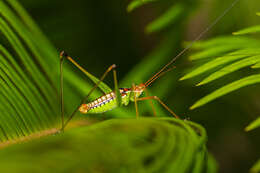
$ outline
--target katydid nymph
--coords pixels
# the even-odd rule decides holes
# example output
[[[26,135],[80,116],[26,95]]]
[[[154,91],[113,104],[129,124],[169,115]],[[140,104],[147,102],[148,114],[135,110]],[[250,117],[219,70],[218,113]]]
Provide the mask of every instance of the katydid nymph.
[[[138,118],[139,114],[137,102],[140,101],[149,100],[155,116],[155,111],[151,100],[155,100],[159,103],[171,114],[176,118],[179,118],[163,101],[156,96],[148,96],[146,88],[151,85],[154,81],[175,67],[169,67],[189,49],[193,46],[194,43],[201,39],[202,36],[206,33],[224,17],[232,8],[240,0],[234,0],[230,6],[218,17],[214,20],[212,24],[208,26],[205,30],[198,35],[195,40],[194,40],[178,54],[168,63],[164,66],[156,73],[144,83],[142,83],[137,85],[133,84],[130,88],[118,88],[118,85],[116,71],[116,65],[111,65],[105,72],[99,80],[88,72],[66,53],[63,50],[60,54],[60,84],[61,88],[60,90],[61,114],[62,124],[61,131],[63,131],[71,119],[73,118],[77,111],[79,111],[83,114],[92,113],[101,113],[106,112],[120,106],[127,106],[130,102],[134,102],[135,105],[136,115]],[[64,118],[64,111],[63,88],[63,62],[65,59],[69,60],[73,64],[90,78],[96,85],[90,90],[86,96],[72,113],[69,117],[65,123]],[[87,103],[87,100],[92,92],[98,87],[102,89],[102,87],[108,87],[103,82],[104,79],[111,70],[113,73],[115,90],[113,91],[109,88],[110,92],[106,93],[102,96],[92,101]],[[143,92],[146,92],[146,97],[141,97]]]
[[[96,82],[95,86],[91,89],[87,95],[82,101],[65,123],[64,122],[64,117],[63,94],[63,87],[61,87],[61,102],[62,122],[62,131],[73,117],[78,110],[83,114],[91,113],[94,114],[103,113],[113,109],[120,106],[127,106],[131,102],[135,102],[136,116],[137,118],[139,115],[137,103],[138,101],[149,100],[156,100],[167,110],[176,118],[179,118],[171,109],[156,96],[148,96],[140,98],[140,97],[144,91],[147,93],[146,88],[154,82],[154,81],[167,72],[173,69],[175,67],[172,67],[166,70],[163,69],[153,76],[147,81],[138,85],[133,84],[131,88],[118,88],[118,85],[116,71],[116,65],[114,64],[110,66],[99,80],[92,75],[88,72],[75,61],[66,53],[63,50],[60,54],[60,60],[61,86],[63,85],[63,77],[62,66],[64,58],[68,59],[72,63],[95,82]],[[105,85],[102,82],[107,75],[111,71],[113,71],[115,90],[108,93],[106,93],[102,96],[88,103],[85,103],[90,95],[95,89],[101,85]],[[151,102],[150,102],[153,110],[155,116],[155,111]]]

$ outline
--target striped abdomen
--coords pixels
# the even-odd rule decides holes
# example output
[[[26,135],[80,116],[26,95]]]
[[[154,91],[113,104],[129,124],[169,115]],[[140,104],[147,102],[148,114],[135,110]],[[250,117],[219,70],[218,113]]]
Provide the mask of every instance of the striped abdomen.
[[[88,113],[102,113],[108,111],[117,107],[116,96],[117,95],[113,92],[111,92],[107,94],[102,96],[91,102],[86,104],[82,104],[80,108],[79,109],[80,112],[85,114]],[[126,99],[127,99],[126,96],[130,93],[130,89],[124,88],[120,88],[120,91],[122,99],[122,100],[123,105]]]

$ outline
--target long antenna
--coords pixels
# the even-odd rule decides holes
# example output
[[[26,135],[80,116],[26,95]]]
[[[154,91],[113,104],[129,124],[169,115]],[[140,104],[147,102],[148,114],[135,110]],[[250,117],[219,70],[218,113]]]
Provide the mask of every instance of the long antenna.
[[[157,76],[158,76],[169,66],[174,62],[180,57],[189,49],[194,45],[194,43],[201,39],[202,37],[203,36],[214,26],[230,11],[240,0],[234,0],[231,5],[227,8],[226,8],[224,12],[213,21],[207,28],[203,31],[186,47],[179,53],[168,63],[162,68],[145,83],[149,83],[153,82],[156,78],[157,80]]]

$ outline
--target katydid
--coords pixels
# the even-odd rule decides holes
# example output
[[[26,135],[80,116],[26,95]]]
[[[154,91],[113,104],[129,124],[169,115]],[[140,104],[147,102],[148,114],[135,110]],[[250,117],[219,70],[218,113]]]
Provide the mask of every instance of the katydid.
[[[60,77],[61,83],[61,87],[63,84],[63,76],[62,67],[63,59],[66,58],[71,62],[96,83],[96,85],[90,90],[88,94],[82,101],[65,123],[64,122],[64,118],[63,95],[63,86],[61,89],[61,101],[62,123],[62,131],[73,117],[78,110],[83,114],[92,113],[102,113],[123,105],[127,106],[131,100],[131,102],[135,102],[136,114],[137,118],[139,116],[137,104],[137,101],[148,100],[156,100],[176,118],[179,118],[173,111],[156,96],[150,96],[139,98],[141,95],[151,83],[165,73],[169,71],[175,67],[173,67],[168,69],[168,70],[160,72],[161,73],[156,74],[152,77],[146,82],[138,85],[134,85],[130,88],[118,88],[118,85],[116,73],[116,65],[114,64],[110,66],[99,80],[89,73],[69,56],[63,51],[60,54],[61,61],[60,65],[61,79]],[[87,99],[94,90],[101,85],[106,85],[102,82],[107,75],[113,69],[114,82],[115,86],[115,91],[110,91],[112,92],[107,93],[91,102],[85,103]],[[155,110],[154,113],[155,115]]]
[[[99,79],[92,75],[88,72],[75,61],[69,55],[63,51],[60,54],[60,84],[61,88],[60,91],[61,113],[62,124],[61,131],[63,131],[71,119],[73,118],[77,111],[79,111],[83,114],[92,113],[101,113],[106,112],[120,106],[127,106],[131,102],[135,102],[136,116],[138,118],[139,114],[137,102],[147,100],[155,100],[159,102],[164,108],[176,118],[179,118],[167,105],[156,96],[150,96],[142,97],[141,96],[143,92],[147,92],[146,88],[150,85],[157,79],[167,72],[173,69],[174,67],[169,68],[170,64],[171,65],[189,49],[193,46],[194,43],[201,39],[201,37],[211,29],[215,25],[231,10],[233,6],[239,2],[239,0],[234,0],[230,6],[218,17],[214,21],[211,25],[210,25],[202,32],[186,47],[178,54],[168,63],[164,66],[154,75],[148,80],[144,83],[137,85],[133,84],[131,88],[118,88],[117,76],[116,75],[115,64],[111,65],[105,72],[101,78]],[[64,58],[68,60],[89,77],[95,84],[95,85],[72,113],[69,117],[65,123],[64,118],[64,111],[63,88],[63,64]],[[101,88],[108,88],[106,84],[102,83],[104,79],[110,71],[113,71],[115,89],[113,92],[109,87],[109,92],[91,102],[87,103],[86,102],[90,95],[97,87]],[[153,110],[155,116],[155,111],[151,101],[150,102]]]

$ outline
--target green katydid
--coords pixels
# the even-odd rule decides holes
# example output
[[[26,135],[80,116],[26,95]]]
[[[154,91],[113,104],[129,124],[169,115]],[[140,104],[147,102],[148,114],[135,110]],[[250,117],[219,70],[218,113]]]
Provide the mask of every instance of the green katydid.
[[[61,112],[62,126],[61,130],[62,132],[72,118],[73,118],[77,111],[79,111],[84,114],[91,113],[102,113],[110,110],[120,106],[127,106],[131,102],[135,102],[136,116],[137,118],[139,115],[137,103],[139,101],[150,100],[155,100],[157,101],[176,118],[179,118],[169,107],[156,96],[152,96],[140,97],[147,87],[157,79],[167,72],[174,68],[174,67],[169,68],[170,64],[171,65],[189,49],[192,47],[195,42],[196,42],[215,25],[230,11],[235,4],[239,2],[239,0],[234,0],[230,6],[218,17],[215,20],[212,24],[207,27],[204,31],[199,34],[195,40],[194,40],[168,63],[164,66],[154,75],[148,80],[144,83],[137,85],[133,84],[131,88],[118,88],[118,85],[116,73],[116,65],[112,65],[108,68],[100,79],[97,78],[88,72],[76,62],[67,54],[63,50],[60,54],[60,85],[61,87],[60,92]],[[91,79],[95,84],[95,85],[72,113],[69,117],[65,123],[64,118],[64,111],[63,88],[63,64],[64,58],[68,60],[73,64]],[[115,89],[113,92],[103,81],[104,79],[110,71],[113,71]],[[105,94],[91,102],[87,103],[86,102],[90,95],[98,86]],[[154,114],[156,113],[153,106],[151,102]]]
[[[139,98],[143,92],[154,80],[158,78],[165,73],[173,68],[161,72],[155,75],[151,78],[144,84],[137,85],[133,85],[132,88],[118,88],[118,85],[116,73],[116,65],[112,65],[108,68],[100,79],[98,79],[94,76],[88,72],[82,67],[63,51],[60,54],[61,61],[60,65],[61,79],[60,77],[61,83],[61,87],[63,84],[63,74],[62,69],[63,59],[66,58],[82,71],[85,74],[96,84],[90,91],[86,97],[85,97],[77,108],[68,119],[65,123],[64,118],[63,95],[63,86],[61,89],[61,100],[62,122],[62,131],[73,117],[78,110],[83,114],[92,113],[102,113],[123,105],[126,106],[128,105],[130,101],[135,102],[136,114],[137,118],[139,116],[137,104],[137,101],[148,100],[152,99],[156,100],[175,117],[178,118],[178,116],[156,96],[151,96]],[[90,95],[97,87],[101,88],[106,94],[98,98],[93,101],[86,104],[85,102]],[[107,75],[113,69],[114,82],[115,86],[115,91],[112,91],[106,84],[102,82]]]

